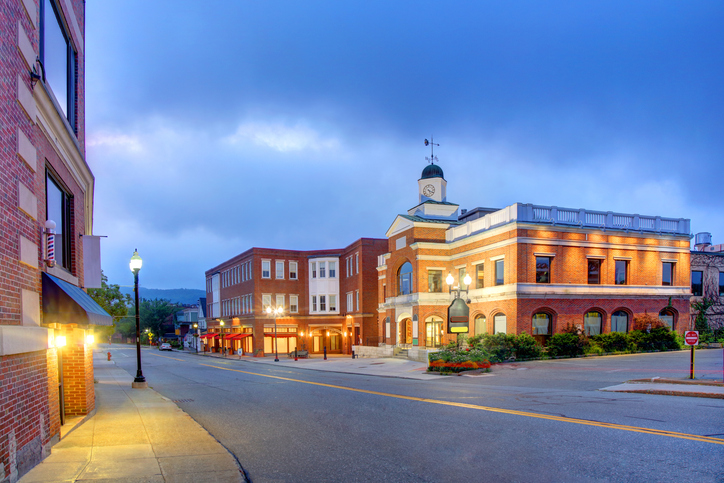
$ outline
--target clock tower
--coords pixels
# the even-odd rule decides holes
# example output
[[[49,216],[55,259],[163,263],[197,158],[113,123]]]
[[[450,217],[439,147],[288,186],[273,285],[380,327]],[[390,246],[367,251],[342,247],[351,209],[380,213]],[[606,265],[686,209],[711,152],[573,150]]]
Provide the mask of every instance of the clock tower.
[[[447,183],[444,177],[442,169],[437,164],[429,164],[422,172],[421,178],[418,180],[419,190],[419,204],[429,200],[440,202],[446,202],[446,185]]]

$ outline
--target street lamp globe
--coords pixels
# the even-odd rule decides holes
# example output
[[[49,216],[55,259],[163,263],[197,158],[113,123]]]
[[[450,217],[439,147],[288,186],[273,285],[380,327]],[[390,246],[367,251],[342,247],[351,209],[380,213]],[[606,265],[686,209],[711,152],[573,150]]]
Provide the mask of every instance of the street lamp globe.
[[[133,254],[130,260],[130,264],[129,265],[132,272],[136,273],[141,269],[142,265],[142,259],[138,253],[137,249],[135,249]]]
[[[466,287],[470,285],[472,281],[472,280],[469,274],[466,274],[464,278],[464,283]]]
[[[447,277],[446,278],[446,283],[449,285],[453,285],[454,281],[454,279],[451,273],[448,273]]]

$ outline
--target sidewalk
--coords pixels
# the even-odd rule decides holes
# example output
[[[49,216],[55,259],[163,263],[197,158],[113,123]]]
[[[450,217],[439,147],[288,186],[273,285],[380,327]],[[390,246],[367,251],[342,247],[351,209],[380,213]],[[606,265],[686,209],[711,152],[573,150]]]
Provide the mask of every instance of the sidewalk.
[[[171,401],[151,389],[131,389],[133,377],[106,360],[102,353],[94,352],[96,404],[96,414],[63,437],[52,449],[50,456],[20,479],[21,483],[46,482],[120,481],[125,482],[238,482],[246,481],[233,456],[203,428]]]
[[[601,391],[612,392],[618,392],[639,393],[663,395],[682,396],[712,398],[724,399],[724,385],[720,382],[715,382],[704,380],[651,378],[653,379],[648,379],[632,380],[622,384],[601,389]]]

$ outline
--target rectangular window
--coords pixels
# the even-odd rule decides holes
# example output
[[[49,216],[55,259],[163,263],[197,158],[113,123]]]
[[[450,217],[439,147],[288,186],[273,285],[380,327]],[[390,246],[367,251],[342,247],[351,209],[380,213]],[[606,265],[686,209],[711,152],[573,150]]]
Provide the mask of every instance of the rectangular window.
[[[262,277],[263,279],[267,279],[271,278],[270,273],[270,260],[262,260]]]
[[[317,311],[317,296],[312,296],[312,311],[315,312]]]
[[[320,307],[320,311],[322,312],[326,311],[326,296],[324,295],[320,295],[319,297]]]
[[[550,273],[551,257],[536,257],[536,283],[550,283]]]
[[[70,37],[64,27],[60,11],[53,0],[40,0],[40,35],[39,56],[43,66],[42,72],[44,81],[49,85],[64,114],[77,135],[77,129],[75,115],[76,92],[77,88],[76,67],[76,61],[77,55],[70,41]]]
[[[356,291],[355,293],[356,301],[356,311],[359,311],[360,309],[359,292],[360,291]]]
[[[724,272],[719,272],[719,294],[720,296],[724,296]]]
[[[672,262],[662,262],[662,285],[669,286],[673,285],[674,263]]]
[[[297,280],[297,274],[298,266],[297,262],[290,262],[289,265],[289,279],[292,280]]]
[[[600,284],[601,276],[600,278],[601,272],[601,259],[587,259],[588,269],[588,284]]]
[[[271,294],[263,294],[262,297],[262,311],[266,311],[267,308],[271,306]]]
[[[351,274],[351,257],[348,257],[346,260],[346,275],[348,278]]]
[[[72,246],[73,238],[71,235],[72,228],[71,223],[71,210],[72,198],[53,177],[51,174],[46,172],[46,220],[51,220],[56,223],[55,234],[55,260],[58,266],[63,267],[70,272],[72,266],[71,261]]]
[[[320,278],[326,278],[326,262],[319,262],[319,274]]]
[[[504,283],[504,260],[496,260],[495,263],[495,285],[503,285]]]
[[[284,279],[284,261],[276,261],[276,265],[275,276],[276,279]]]
[[[316,262],[312,262],[311,265],[311,269],[312,277],[313,279],[317,278],[317,266]]]
[[[615,284],[620,285],[627,285],[628,261],[624,260],[615,260]]]
[[[481,289],[479,288],[484,288],[484,264],[480,264],[476,265],[476,288]]]
[[[691,271],[691,292],[693,296],[703,296],[703,283],[702,285],[703,277],[703,271]]]
[[[329,295],[329,310],[331,311],[335,311],[337,310],[336,303],[336,295]]]
[[[359,254],[355,254],[355,273],[359,274]]]
[[[284,309],[285,307],[285,295],[281,295],[277,294],[276,297],[276,308],[280,308]]]
[[[442,292],[442,270],[428,270],[428,292]]]
[[[460,288],[462,290],[466,290],[467,286],[465,285],[464,280],[466,273],[466,267],[465,269],[464,267],[459,269],[459,275],[458,279]]]
[[[351,292],[347,294],[347,312],[351,312],[354,311],[353,302],[353,293]]]
[[[297,313],[298,311],[298,296],[296,295],[290,295],[290,305],[289,309],[290,313]]]
[[[329,264],[329,277],[332,278],[336,278],[336,264],[334,261],[330,261]]]

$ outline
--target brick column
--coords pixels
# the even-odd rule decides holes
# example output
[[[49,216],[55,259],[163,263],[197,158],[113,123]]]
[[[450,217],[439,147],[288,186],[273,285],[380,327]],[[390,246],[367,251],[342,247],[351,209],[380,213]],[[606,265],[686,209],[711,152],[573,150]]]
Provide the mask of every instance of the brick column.
[[[65,408],[65,416],[87,415],[95,408],[94,378],[92,354],[92,349],[85,344],[85,333],[84,329],[73,329],[66,331],[67,345],[63,349],[63,377]]]

